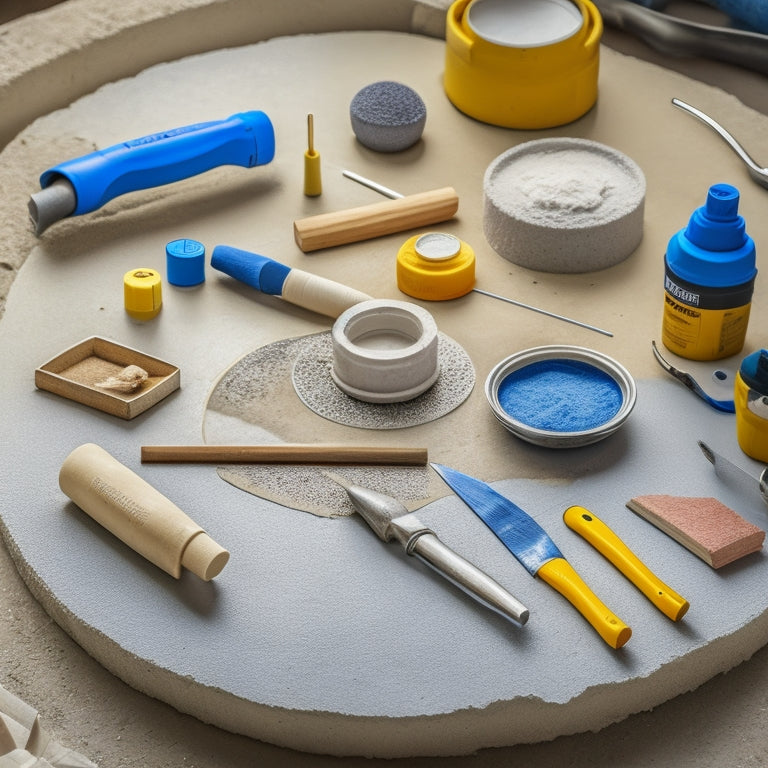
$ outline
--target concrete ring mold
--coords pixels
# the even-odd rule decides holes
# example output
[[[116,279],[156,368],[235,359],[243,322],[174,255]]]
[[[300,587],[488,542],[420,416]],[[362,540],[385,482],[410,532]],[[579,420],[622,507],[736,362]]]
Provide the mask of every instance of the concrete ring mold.
[[[440,373],[438,357],[438,332],[436,324],[430,313],[417,305],[391,300],[372,300],[359,303],[342,313],[335,322],[332,329],[333,354],[332,377],[339,388],[351,397],[371,403],[391,403],[408,401],[421,394],[434,384]]]
[[[305,340],[296,340],[300,350],[291,373],[294,390],[303,403],[315,414],[335,423],[364,429],[389,430],[418,426],[439,419],[455,410],[471,395],[476,379],[474,366],[467,352],[452,339],[443,334],[438,334],[438,361],[440,373],[435,383],[418,396],[403,402],[367,402],[348,395],[337,386],[331,375],[332,345],[330,334],[321,334]]]

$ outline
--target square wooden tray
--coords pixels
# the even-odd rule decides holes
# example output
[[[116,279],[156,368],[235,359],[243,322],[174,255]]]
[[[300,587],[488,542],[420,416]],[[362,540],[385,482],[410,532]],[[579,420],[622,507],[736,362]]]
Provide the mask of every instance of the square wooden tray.
[[[35,370],[35,385],[40,389],[48,391],[127,420],[131,419],[149,409],[180,386],[180,371],[178,367],[130,348],[100,337],[91,337],[66,350]],[[116,374],[129,365],[137,365],[149,373],[147,381],[135,392],[127,393],[96,387],[97,384]]]

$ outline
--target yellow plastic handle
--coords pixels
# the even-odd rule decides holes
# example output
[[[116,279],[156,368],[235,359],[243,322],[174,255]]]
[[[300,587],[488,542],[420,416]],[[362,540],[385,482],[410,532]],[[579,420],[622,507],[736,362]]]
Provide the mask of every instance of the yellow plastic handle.
[[[540,567],[536,574],[570,601],[596,630],[606,643],[615,648],[620,648],[631,638],[632,629],[608,609],[591,590],[564,558],[554,558]]]
[[[680,620],[688,610],[689,603],[657,577],[611,529],[591,512],[580,506],[571,506],[565,512],[563,518],[566,525],[580,535],[587,541],[622,573],[664,614],[674,621]]]

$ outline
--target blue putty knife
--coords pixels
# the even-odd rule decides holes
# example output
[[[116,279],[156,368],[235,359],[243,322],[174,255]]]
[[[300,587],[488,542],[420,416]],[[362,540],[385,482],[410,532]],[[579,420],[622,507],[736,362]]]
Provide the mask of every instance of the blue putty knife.
[[[534,519],[518,506],[484,482],[444,466],[433,463],[431,465],[452,490],[480,517],[532,576],[538,576],[559,592],[577,608],[608,645],[614,648],[621,648],[631,638],[631,629],[605,606],[568,563],[547,533]]]

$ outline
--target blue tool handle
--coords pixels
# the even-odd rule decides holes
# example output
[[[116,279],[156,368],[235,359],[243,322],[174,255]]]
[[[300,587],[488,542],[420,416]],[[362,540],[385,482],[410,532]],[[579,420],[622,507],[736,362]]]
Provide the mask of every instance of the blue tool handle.
[[[724,13],[743,26],[755,32],[764,34],[768,33],[768,7],[763,0],[706,0],[706,4],[713,6]]]
[[[701,0],[704,4],[709,5],[719,10],[744,27],[758,33],[768,34],[768,5],[762,0]],[[667,3],[656,0],[633,0],[631,1],[653,10],[662,10]]]
[[[261,255],[225,245],[218,245],[213,248],[211,259],[211,266],[235,279],[264,293],[281,296],[284,282],[290,272],[291,268],[267,257]]]
[[[275,146],[274,129],[267,115],[259,110],[235,114],[224,120],[200,123],[170,130],[121,143],[62,163],[45,171],[40,178],[41,187],[45,188],[62,176],[69,181],[76,196],[76,206],[72,214],[79,215],[96,210],[110,200],[125,193],[166,184],[196,175],[221,165],[236,165],[247,167],[269,163],[274,157]]]

